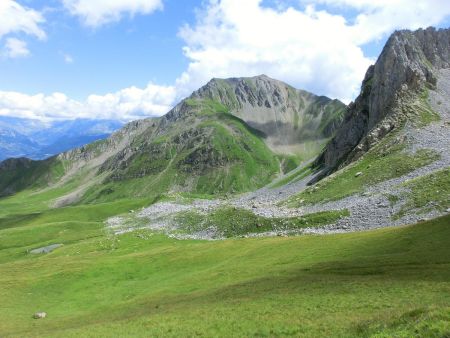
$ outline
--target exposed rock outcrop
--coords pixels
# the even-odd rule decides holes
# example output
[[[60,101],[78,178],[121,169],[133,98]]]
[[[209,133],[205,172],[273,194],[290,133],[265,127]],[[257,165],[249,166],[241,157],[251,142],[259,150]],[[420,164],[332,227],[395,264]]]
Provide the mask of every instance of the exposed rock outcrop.
[[[231,113],[243,120],[252,127],[263,132],[266,137],[266,142],[273,151],[284,152],[290,145],[290,150],[295,152],[295,147],[306,141],[326,139],[334,135],[334,132],[341,122],[345,111],[345,105],[338,100],[333,100],[324,96],[318,96],[306,91],[296,89],[280,81],[272,79],[265,75],[246,78],[213,79],[206,85],[192,94],[191,99],[209,99],[219,102],[228,108]]]
[[[362,155],[389,132],[398,127],[408,118],[408,107],[411,101],[427,88],[433,88],[436,84],[436,70],[450,67],[450,29],[439,29],[429,28],[425,30],[420,29],[413,32],[405,30],[395,32],[389,39],[375,65],[369,68],[362,84],[361,93],[354,102],[350,104],[341,127],[337,130],[335,135],[315,162],[316,165],[324,168],[324,173],[328,173],[348,164]]]

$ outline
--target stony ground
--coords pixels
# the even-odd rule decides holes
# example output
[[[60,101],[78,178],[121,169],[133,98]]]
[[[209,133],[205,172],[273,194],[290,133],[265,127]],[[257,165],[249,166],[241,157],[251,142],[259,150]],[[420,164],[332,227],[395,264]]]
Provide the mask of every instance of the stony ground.
[[[421,128],[417,128],[410,125],[406,125],[405,134],[409,147],[408,151],[413,153],[420,149],[431,149],[440,155],[440,159],[403,176],[396,178],[368,187],[362,194],[358,194],[336,201],[297,208],[282,207],[276,204],[298,193],[306,188],[307,184],[313,177],[312,175],[293,183],[277,188],[266,187],[256,191],[242,195],[230,200],[196,200],[191,203],[187,203],[183,201],[160,202],[138,212],[133,218],[139,222],[131,221],[127,218],[116,217],[109,220],[107,225],[116,233],[121,233],[133,230],[137,228],[149,228],[153,230],[161,230],[169,234],[177,228],[173,221],[173,216],[180,212],[191,210],[201,213],[207,213],[216,208],[228,205],[249,210],[258,215],[270,218],[277,217],[296,217],[321,211],[346,209],[350,210],[350,216],[340,219],[336,224],[332,224],[319,228],[302,229],[300,233],[331,233],[364,230],[382,227],[407,224],[442,215],[437,211],[432,211],[427,214],[410,213],[399,219],[393,221],[392,216],[397,213],[405,202],[402,196],[405,189],[398,186],[404,182],[450,166],[450,69],[442,71],[435,91],[430,91],[430,105],[441,116],[440,120]],[[186,238],[211,239],[210,232],[194,234]],[[398,196],[398,201],[392,206],[387,198],[387,194]],[[277,233],[268,233],[262,235],[274,235]]]

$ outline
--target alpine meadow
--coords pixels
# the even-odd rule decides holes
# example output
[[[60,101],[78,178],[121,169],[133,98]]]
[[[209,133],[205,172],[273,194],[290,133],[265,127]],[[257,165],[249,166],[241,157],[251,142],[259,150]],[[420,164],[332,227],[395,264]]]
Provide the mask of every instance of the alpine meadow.
[[[190,0],[180,5],[168,0],[140,0],[108,2],[96,0],[1,0],[0,19],[0,89],[0,337],[450,337],[450,27],[450,8],[446,1],[428,0],[385,4],[381,1],[282,1]],[[151,80],[145,89],[136,85],[117,91],[114,86]],[[360,90],[352,94],[352,78],[359,79]],[[111,91],[107,95],[84,94],[88,91]],[[63,91],[87,100],[69,98]],[[356,70],[364,66],[365,75]]]

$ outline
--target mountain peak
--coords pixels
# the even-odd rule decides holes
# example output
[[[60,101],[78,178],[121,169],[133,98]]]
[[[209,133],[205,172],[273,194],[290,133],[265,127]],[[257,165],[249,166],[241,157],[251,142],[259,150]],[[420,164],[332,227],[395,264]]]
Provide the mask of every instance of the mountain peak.
[[[450,29],[436,29],[431,27],[414,31],[404,30],[396,31],[389,38],[375,65],[369,67],[362,85],[361,93],[349,108],[343,126],[332,139],[316,162],[317,165],[324,166],[328,171],[333,170],[350,162],[357,158],[388,133],[402,124],[405,118],[403,110],[407,96],[415,97],[423,91],[436,86],[439,69],[450,68]]]
[[[247,77],[241,77],[219,78],[213,77],[206,85],[201,88],[222,85],[225,83],[232,84],[243,82],[251,82],[255,83],[258,81],[268,82],[279,83],[283,83],[283,82],[270,77],[264,74],[259,75]]]

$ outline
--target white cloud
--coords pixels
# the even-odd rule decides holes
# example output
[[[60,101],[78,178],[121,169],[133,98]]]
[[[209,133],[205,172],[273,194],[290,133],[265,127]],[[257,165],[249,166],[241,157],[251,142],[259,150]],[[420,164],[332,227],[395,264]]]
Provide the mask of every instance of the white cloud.
[[[300,0],[305,6],[296,8],[287,6],[293,1],[288,1],[274,9],[264,7],[261,0],[209,0],[198,14],[195,25],[182,27],[179,34],[185,42],[183,51],[189,62],[187,69],[180,75],[173,86],[160,86],[152,83],[143,89],[132,87],[104,95],[91,95],[84,101],[73,100],[61,93],[28,95],[12,92],[0,92],[0,115],[7,115],[45,119],[52,118],[71,118],[84,117],[132,119],[150,115],[163,115],[180,99],[207,82],[212,77],[250,76],[264,73],[303,89],[348,101],[358,94],[361,82],[368,65],[374,61],[363,54],[362,45],[384,37],[397,28],[415,29],[441,23],[450,13],[450,2],[446,0],[417,0],[413,2],[406,0]],[[125,14],[131,15],[150,12],[161,7],[161,1],[83,0],[65,0],[66,6],[86,24],[93,27],[109,22],[118,20]],[[353,18],[343,17],[338,9],[357,13]],[[62,54],[66,61],[70,61],[70,55]]]
[[[30,55],[30,52],[27,47],[27,43],[25,41],[14,38],[8,38],[6,41],[5,46],[5,50],[3,54],[5,57],[10,58],[25,57]]]
[[[72,64],[74,61],[73,57],[69,54],[63,53],[64,62],[67,64]]]
[[[355,42],[359,44],[369,42],[391,32],[396,29],[413,29],[424,28],[441,23],[444,19],[450,15],[450,1],[444,0],[339,0],[308,0],[312,3],[320,3],[339,8],[351,8],[355,9],[359,12],[352,27],[355,38]]]
[[[303,0],[304,9],[283,6],[273,9],[262,7],[262,0],[210,0],[206,7],[199,14],[195,25],[182,27],[180,35],[185,41],[184,54],[190,61],[188,68],[178,80],[178,86],[185,89],[184,94],[214,77],[249,76],[263,73],[282,80],[301,88],[347,101],[355,97],[359,90],[360,84],[368,65],[374,61],[363,54],[362,45],[381,38],[399,27],[413,29],[437,24],[450,14],[450,2],[446,0],[377,0]],[[331,7],[351,8],[359,14],[352,21],[346,18],[337,11],[317,10],[314,4],[326,4],[324,8]]]
[[[22,33],[34,36],[40,39],[45,39],[46,35],[44,31],[40,26],[45,20],[41,13],[32,9],[23,6],[12,0],[0,0],[0,38],[8,34],[15,33]]]
[[[51,119],[65,119],[84,118],[117,119],[125,121],[150,116],[159,116],[165,113],[171,108],[176,96],[175,88],[170,86],[161,86],[150,84],[144,89],[132,87],[121,90],[115,93],[111,93],[104,95],[91,95],[83,102],[71,99],[62,93],[54,93],[50,95],[39,94],[35,95],[28,95],[16,92],[12,92],[0,91],[0,115],[46,120]]]
[[[97,27],[112,22],[120,21],[124,14],[127,14],[131,16],[138,14],[149,14],[163,7],[162,0],[62,0],[65,7],[69,10],[71,14],[79,17],[86,26],[93,27]]]
[[[251,76],[263,73],[275,78],[283,80],[300,88],[308,89],[318,93],[340,98],[348,101],[359,89],[361,78],[372,60],[365,57],[361,49],[355,44],[346,21],[342,16],[330,14],[324,11],[317,11],[311,6],[302,11],[291,8],[280,10],[261,7],[260,0],[225,0],[221,1],[211,1],[206,11],[200,14],[195,27],[184,26],[179,35],[185,40],[184,54],[191,61],[187,70],[179,80],[180,85],[200,85],[212,77]]]
[[[45,20],[41,13],[32,9],[23,6],[12,0],[0,0],[0,41],[4,36],[8,36],[12,34],[23,34],[33,36],[42,40],[46,38],[46,33],[41,27]],[[30,52],[27,47],[27,44],[24,40],[11,37],[7,38],[1,54],[2,57],[10,58],[25,57],[30,55]]]

